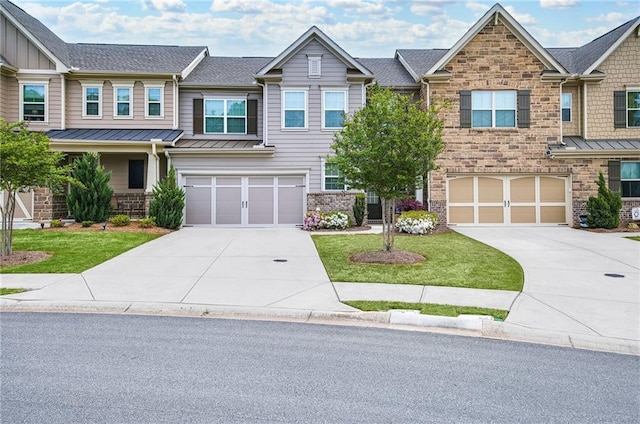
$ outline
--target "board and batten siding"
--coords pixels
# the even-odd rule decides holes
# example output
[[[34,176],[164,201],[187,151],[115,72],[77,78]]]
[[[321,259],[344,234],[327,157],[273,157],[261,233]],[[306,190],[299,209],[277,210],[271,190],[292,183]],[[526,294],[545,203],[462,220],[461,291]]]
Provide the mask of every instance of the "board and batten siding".
[[[145,118],[145,84],[141,81],[135,81],[133,91],[133,118],[114,118],[114,95],[113,84],[130,84],[132,79],[124,80],[101,80],[94,78],[89,78],[85,80],[102,83],[102,97],[101,101],[102,113],[101,118],[93,117],[83,118],[83,92],[81,80],[67,80],[66,84],[67,92],[67,128],[102,128],[127,129],[131,128],[144,129],[171,129],[173,125],[173,89],[172,82],[161,80],[157,81],[145,80],[145,82],[153,84],[164,84],[164,113],[163,118]]]
[[[180,88],[180,98],[179,109],[180,113],[179,122],[179,128],[184,131],[183,139],[212,140],[262,140],[263,134],[263,120],[262,93],[255,92],[208,89],[196,89]],[[215,98],[220,99],[237,98],[241,98],[249,100],[257,100],[257,134],[193,134],[194,120],[193,99]]]
[[[0,52],[12,66],[23,69],[55,70],[55,65],[44,53],[40,51],[36,45],[29,41],[30,40],[3,15],[0,18]]]
[[[0,74],[0,116],[9,122],[14,122],[18,120],[17,109],[13,106],[17,104],[18,99],[17,96],[17,82],[15,78]]]

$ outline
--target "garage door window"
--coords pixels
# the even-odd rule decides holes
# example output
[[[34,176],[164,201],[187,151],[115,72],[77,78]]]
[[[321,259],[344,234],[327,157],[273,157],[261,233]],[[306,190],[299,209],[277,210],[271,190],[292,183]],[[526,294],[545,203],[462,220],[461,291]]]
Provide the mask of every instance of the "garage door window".
[[[640,162],[621,162],[620,167],[620,178],[622,197],[640,197]]]

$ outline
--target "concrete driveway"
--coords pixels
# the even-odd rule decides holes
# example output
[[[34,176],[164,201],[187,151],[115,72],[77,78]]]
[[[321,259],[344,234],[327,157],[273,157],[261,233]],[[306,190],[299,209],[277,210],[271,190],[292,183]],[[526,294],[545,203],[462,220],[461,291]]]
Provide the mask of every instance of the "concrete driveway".
[[[596,233],[568,228],[537,227],[485,228],[456,228],[456,231],[494,247],[510,255],[520,263],[524,270],[525,279],[523,292],[515,301],[506,322],[531,329],[606,337],[636,341],[640,339],[640,242],[624,238],[629,233]]]

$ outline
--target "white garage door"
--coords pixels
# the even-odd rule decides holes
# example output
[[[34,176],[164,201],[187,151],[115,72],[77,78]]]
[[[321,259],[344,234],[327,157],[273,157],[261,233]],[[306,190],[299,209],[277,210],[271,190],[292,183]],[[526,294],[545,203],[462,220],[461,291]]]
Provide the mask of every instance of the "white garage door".
[[[25,193],[17,193],[15,200],[14,220],[30,220],[33,218],[34,200],[34,195],[33,190]],[[4,205],[5,196],[7,195],[7,192],[3,191],[0,194],[0,202]]]
[[[186,177],[186,204],[185,225],[206,225],[240,227],[251,226],[257,227],[276,226],[292,226],[301,225],[304,211],[304,195],[305,191],[304,176],[232,176],[198,177]]]
[[[447,183],[448,224],[485,224],[498,225],[521,224],[568,224],[570,217],[568,176],[533,175],[526,176],[461,176],[449,177]]]

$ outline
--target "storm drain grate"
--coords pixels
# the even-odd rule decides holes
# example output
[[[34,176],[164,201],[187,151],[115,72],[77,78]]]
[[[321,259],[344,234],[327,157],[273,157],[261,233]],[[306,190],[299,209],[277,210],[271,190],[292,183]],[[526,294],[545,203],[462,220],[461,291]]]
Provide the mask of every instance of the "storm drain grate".
[[[621,274],[613,273],[605,273],[604,275],[608,277],[617,278],[624,278],[625,276]]]
[[[274,259],[273,261],[275,262],[282,263],[289,261],[286,259]]]

